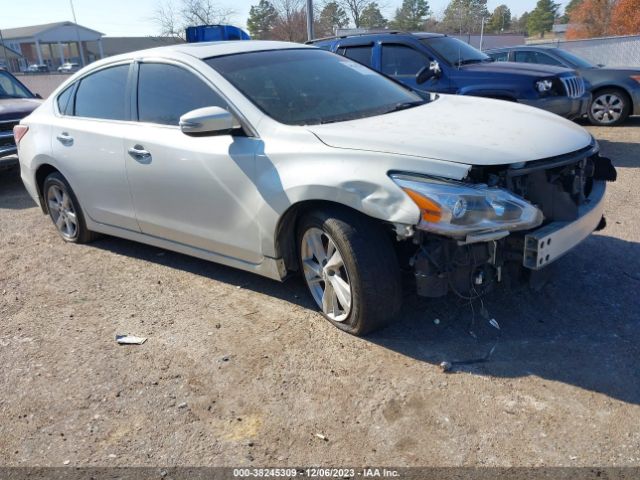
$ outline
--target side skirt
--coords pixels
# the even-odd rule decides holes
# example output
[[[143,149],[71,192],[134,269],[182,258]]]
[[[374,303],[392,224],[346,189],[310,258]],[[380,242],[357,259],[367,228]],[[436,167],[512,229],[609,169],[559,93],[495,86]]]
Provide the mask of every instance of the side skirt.
[[[283,281],[287,274],[283,260],[269,257],[263,257],[263,261],[258,264],[247,262],[236,258],[223,255],[157,237],[152,236],[142,233],[94,222],[85,214],[88,229],[92,231],[141,243],[146,244],[228,266],[260,275],[279,281]]]

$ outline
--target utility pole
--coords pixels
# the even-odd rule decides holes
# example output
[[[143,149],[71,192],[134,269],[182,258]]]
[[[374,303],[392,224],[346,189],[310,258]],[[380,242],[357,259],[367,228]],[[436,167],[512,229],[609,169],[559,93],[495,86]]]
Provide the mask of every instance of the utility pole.
[[[313,14],[313,0],[306,0],[307,31],[307,35],[309,41],[314,39],[314,35]]]
[[[479,50],[482,51],[483,45],[484,27],[485,18],[483,17],[482,16],[481,23],[481,32],[480,37]]]
[[[75,26],[76,34],[77,38],[78,50],[80,57],[81,63],[81,67],[85,67],[85,61],[84,54],[80,38],[80,35],[78,26],[75,12],[73,4],[73,0],[69,0],[71,8],[73,19]]]

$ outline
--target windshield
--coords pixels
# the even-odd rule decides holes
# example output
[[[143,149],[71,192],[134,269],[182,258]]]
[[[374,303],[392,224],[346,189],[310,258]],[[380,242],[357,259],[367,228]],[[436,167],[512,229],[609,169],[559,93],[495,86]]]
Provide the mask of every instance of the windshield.
[[[280,122],[291,125],[309,125],[343,121],[383,114],[426,103],[424,99],[395,82],[356,62],[323,50],[315,49],[289,49],[281,50],[243,53],[211,58],[205,61],[230,82],[267,115]]]
[[[451,65],[457,66],[474,63],[489,62],[494,61],[490,57],[468,44],[458,39],[451,37],[434,37],[430,38],[424,38],[420,41],[434,50]]]
[[[0,98],[33,98],[33,95],[9,73],[5,71],[0,71]]]
[[[556,49],[555,52],[557,55],[564,59],[571,64],[575,68],[594,68],[594,65],[593,65],[584,59],[573,54],[567,51]]]

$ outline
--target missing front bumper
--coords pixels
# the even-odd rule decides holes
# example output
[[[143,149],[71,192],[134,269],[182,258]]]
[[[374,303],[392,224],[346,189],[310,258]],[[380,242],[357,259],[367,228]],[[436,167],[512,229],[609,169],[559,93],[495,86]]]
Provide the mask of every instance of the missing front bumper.
[[[602,180],[596,180],[586,203],[579,207],[578,219],[571,222],[553,222],[526,235],[524,241],[523,264],[526,268],[537,270],[546,266],[562,256],[588,237],[599,225],[603,216],[605,200],[606,183]]]

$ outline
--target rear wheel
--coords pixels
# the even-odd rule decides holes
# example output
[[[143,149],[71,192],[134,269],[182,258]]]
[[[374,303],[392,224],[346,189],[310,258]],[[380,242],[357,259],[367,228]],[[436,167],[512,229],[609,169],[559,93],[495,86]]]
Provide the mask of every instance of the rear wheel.
[[[298,227],[299,260],[306,284],[313,298],[325,317],[337,327],[354,335],[363,335],[386,325],[398,315],[401,304],[401,283],[398,262],[390,239],[378,224],[359,214],[336,208],[311,212],[302,218]]]
[[[65,241],[73,243],[85,243],[89,242],[95,238],[95,234],[87,229],[83,214],[77,199],[73,191],[64,177],[58,172],[54,172],[47,176],[44,182],[43,188],[44,198],[49,215],[57,230],[60,235]]]
[[[615,126],[624,122],[629,116],[631,109],[631,102],[626,93],[618,89],[609,88],[601,90],[595,93],[590,106],[588,114],[590,120],[593,125],[602,126]]]

